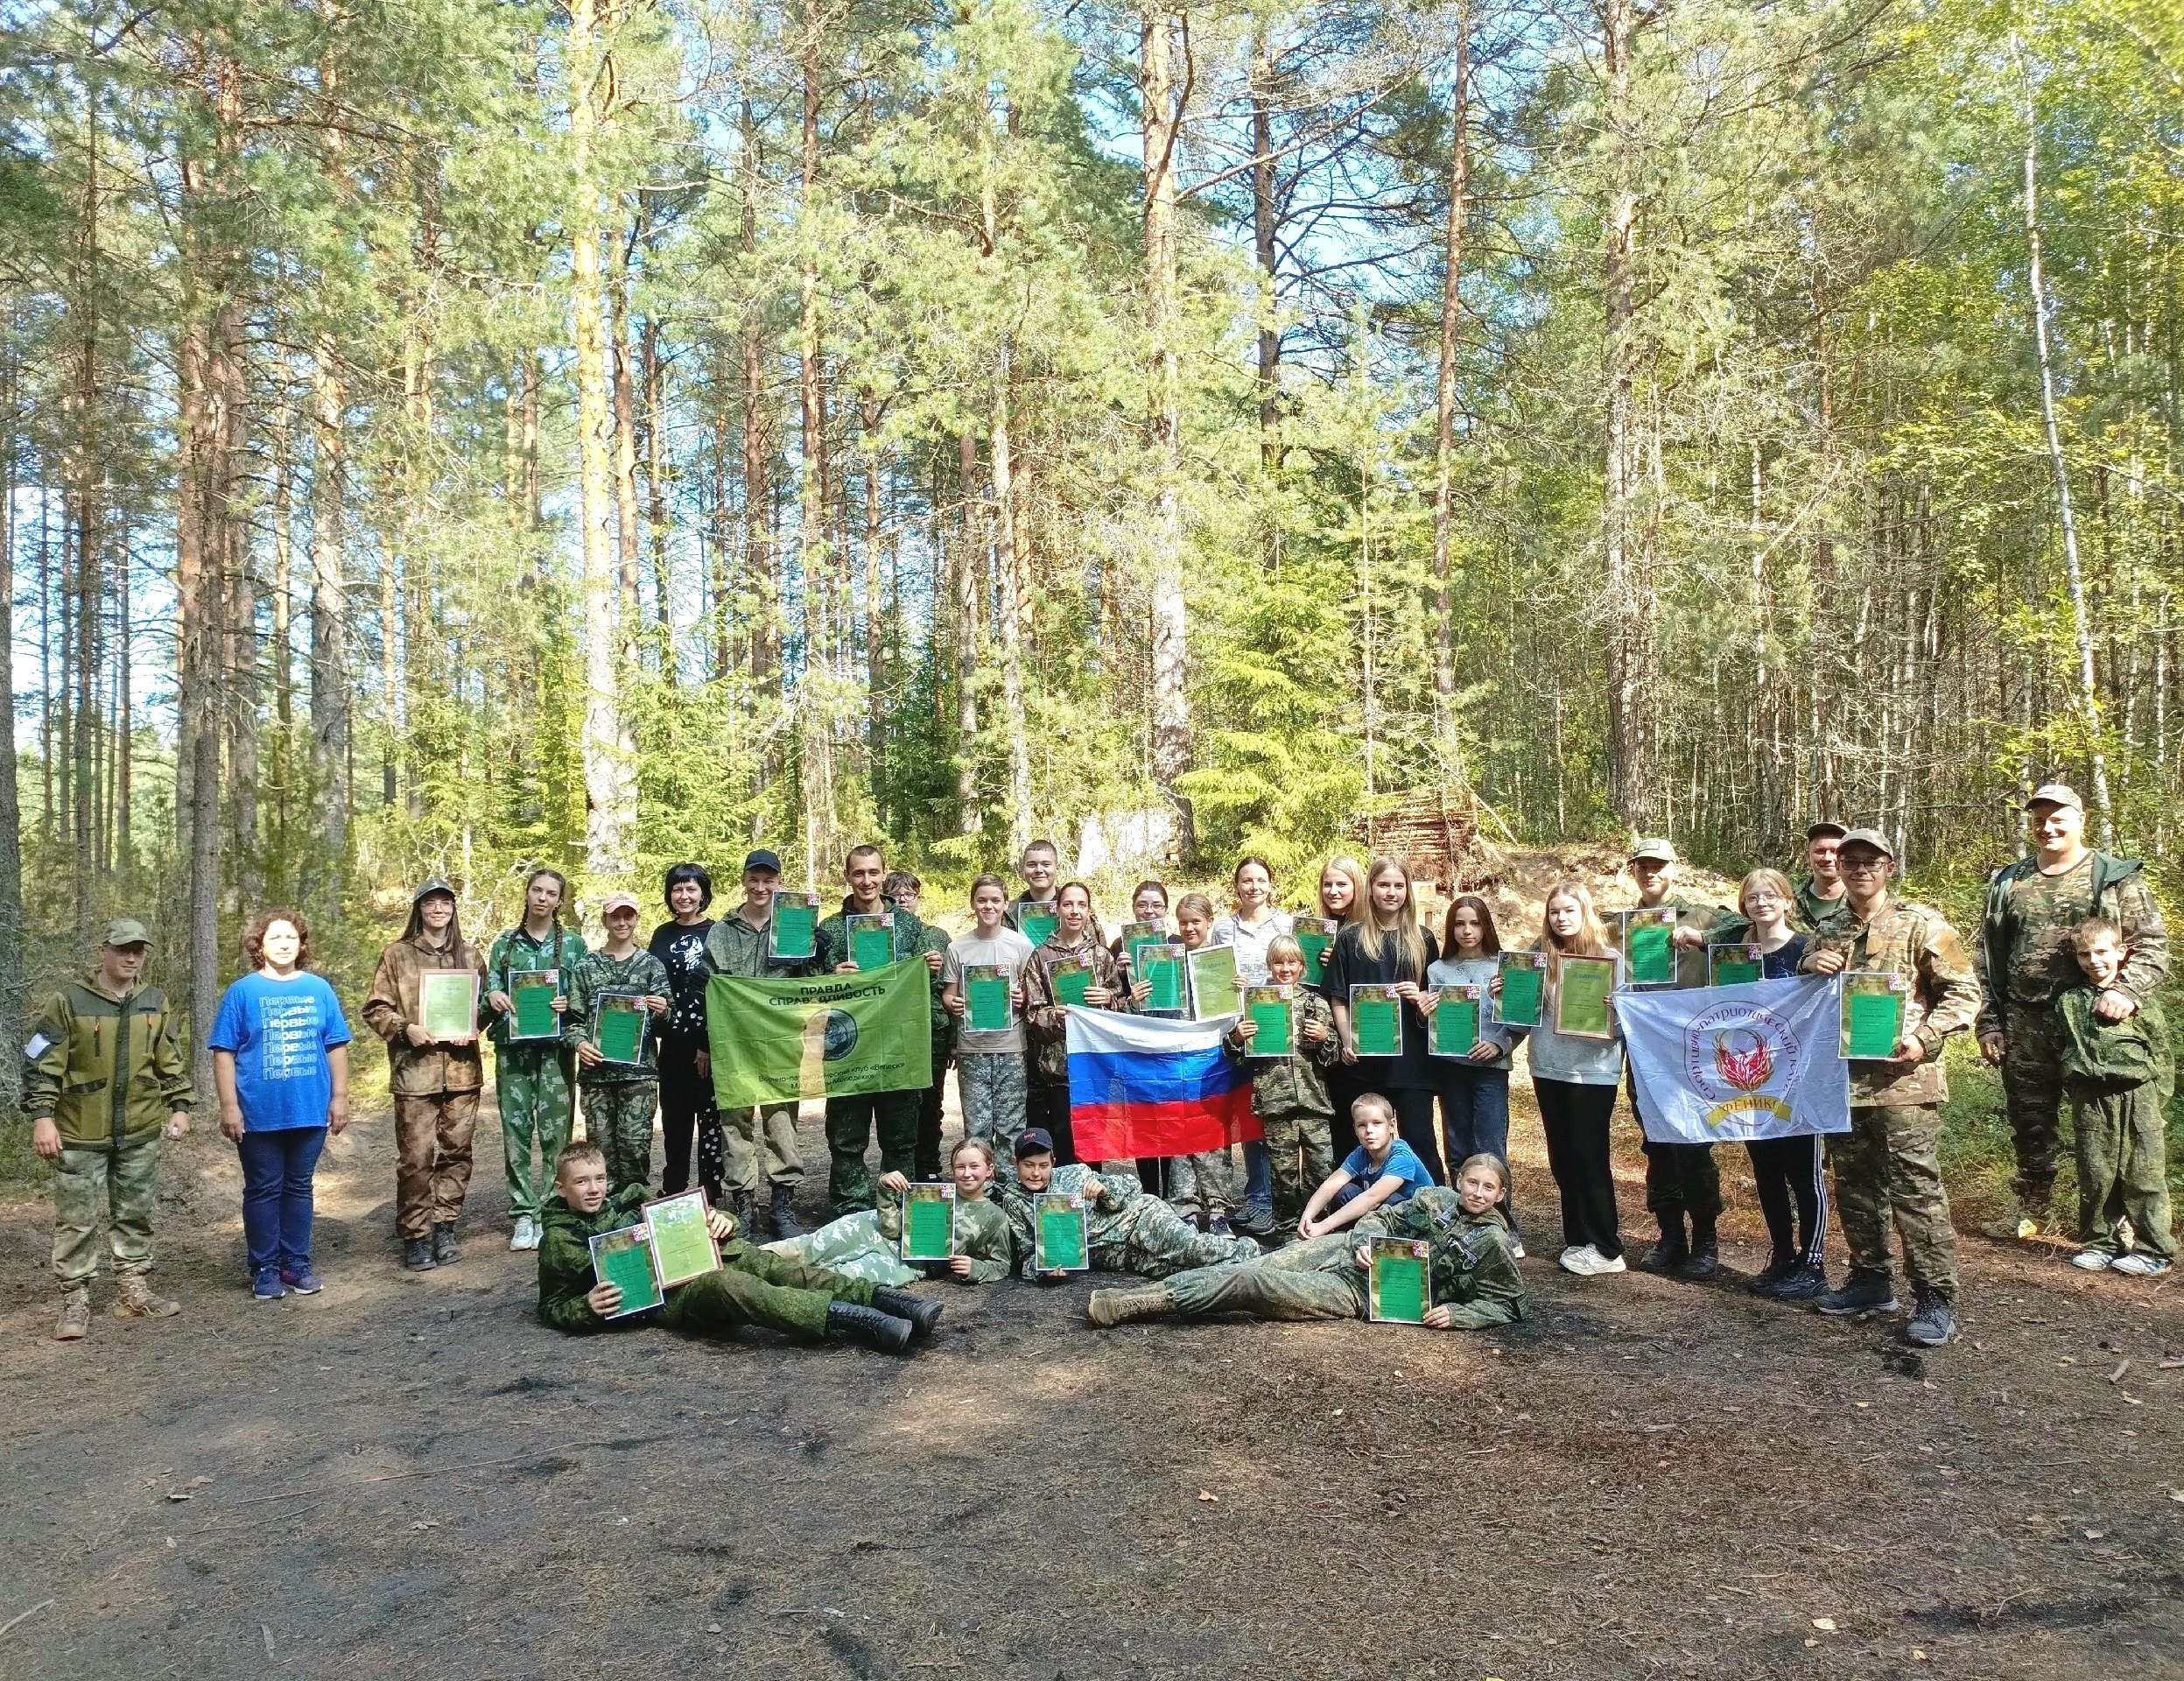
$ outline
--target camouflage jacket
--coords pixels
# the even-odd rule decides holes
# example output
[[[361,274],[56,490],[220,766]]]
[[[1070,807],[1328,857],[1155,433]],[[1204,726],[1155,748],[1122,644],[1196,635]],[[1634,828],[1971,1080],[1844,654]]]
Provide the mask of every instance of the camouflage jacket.
[[[1148,1199],[1134,1175],[1120,1171],[1096,1171],[1083,1164],[1057,1166],[1045,1194],[1081,1194],[1087,1179],[1097,1178],[1101,1187],[1098,1195],[1086,1202],[1086,1250],[1127,1244],[1136,1219],[1133,1208]],[[1013,1183],[1002,1186],[997,1179],[994,1194],[1009,1225],[1015,1270],[1023,1277],[1035,1277],[1036,1234],[1036,1198]]]
[[[1693,929],[1703,935],[1706,943],[1735,943],[1746,939],[1751,924],[1738,911],[1671,891],[1661,903],[1677,912],[1677,930]],[[1675,947],[1676,988],[1682,989],[1706,987],[1710,980],[1706,944],[1694,947]]]
[[[1126,1012],[1133,1009],[1121,967],[1113,954],[1086,934],[1081,946],[1069,946],[1060,944],[1062,934],[1058,932],[1036,949],[1024,975],[1026,998],[1025,1018],[1034,1059],[1034,1078],[1046,1086],[1061,1087],[1067,1083],[1066,1007],[1061,1004],[1054,990],[1053,965],[1071,960],[1085,962],[1091,970],[1091,983],[1106,989],[1113,995],[1104,1008]]]
[[[598,997],[607,992],[671,998],[671,983],[664,963],[641,946],[625,959],[613,959],[603,950],[587,952],[575,966],[568,981],[569,1009],[565,1015],[564,1044],[572,1050],[591,1042]],[[648,1013],[645,1029],[640,1038],[638,1063],[632,1065],[605,1063],[587,1067],[579,1065],[579,1080],[583,1086],[625,1083],[657,1078],[656,1054],[661,1018]]]
[[[2075,869],[2053,876],[2041,876],[2034,858],[2023,858],[1997,872],[1989,883],[1977,952],[1977,972],[1985,993],[1977,1028],[1981,1034],[2002,1032],[2006,1006],[2046,1004],[2082,982],[2069,939],[2069,928],[2090,915],[2110,918],[2122,927],[2129,953],[2116,987],[2142,1005],[2154,995],[2168,969],[2168,948],[2163,918],[2141,862],[2094,851]]]
[[[1803,932],[1818,932],[1846,911],[1847,899],[1842,896],[1829,900],[1820,896],[1811,877],[1807,876],[1796,883],[1794,890],[1795,913],[1794,926]]]
[[[522,925],[505,931],[493,940],[488,955],[483,989],[488,995],[495,991],[512,995],[512,974],[534,974],[551,970],[558,972],[558,990],[564,1000],[572,1000],[575,970],[587,953],[583,939],[574,930],[557,926],[543,939],[532,938]],[[500,1050],[507,1050],[513,1016],[486,1006],[482,1009],[492,1041]],[[553,1041],[542,1037],[535,1042],[536,1048],[550,1048]]]
[[[1527,1318],[1529,1297],[1510,1249],[1509,1228],[1497,1210],[1473,1216],[1464,1212],[1457,1192],[1438,1185],[1422,1190],[1401,1205],[1376,1211],[1388,1236],[1427,1241],[1431,1246],[1429,1266],[1433,1303],[1450,1305],[1452,1327],[1466,1329],[1516,1322]]]
[[[384,948],[362,1014],[367,1024],[388,1045],[390,1093],[396,1097],[474,1092],[483,1084],[481,1052],[476,1041],[415,1046],[407,1040],[406,1029],[422,1015],[422,976],[426,970],[468,969],[483,974],[478,953],[467,941],[451,941],[436,948],[418,939],[397,939]]]
[[[1901,973],[1915,977],[1905,1014],[1905,1031],[1923,1046],[1924,1059],[1914,1066],[1865,1061],[1852,1063],[1850,1079],[1852,1107],[1933,1105],[1946,1101],[1949,1088],[1940,1057],[1946,1038],[1971,1026],[1981,1008],[1981,988],[1956,932],[1938,911],[1919,904],[1890,898],[1870,920],[1860,922],[1852,908],[1810,941],[1800,967],[1811,973],[1821,951],[1844,952],[1850,971]]]
[[[718,918],[706,936],[706,957],[712,972],[746,978],[762,978],[808,975],[820,972],[817,960],[775,960],[767,955],[771,935],[771,919],[755,927],[742,918],[740,906]]]
[[[894,960],[898,963],[922,958],[937,949],[945,954],[948,938],[909,912],[883,901],[881,911],[894,917],[892,930]],[[841,963],[851,961],[846,918],[853,912],[853,900],[846,897],[839,911],[819,922],[817,929],[815,973],[831,973]],[[951,1020],[941,1001],[942,984],[938,971],[930,974],[930,1025],[937,1031],[945,1030]]]
[[[2099,993],[2089,984],[2065,993],[2055,1002],[2062,1037],[2060,1068],[2066,1090],[2076,1096],[2094,1096],[2152,1087],[2159,1101],[2166,1103],[2173,1087],[2173,1061],[2165,1014],[2157,1000],[2149,999],[2139,1009],[2119,1023],[2103,1023],[2093,1012]]]
[[[955,1280],[966,1285],[996,1282],[1008,1277],[1015,1267],[1014,1220],[998,1202],[999,1180],[989,1184],[987,1195],[975,1199],[957,1198],[954,1220],[955,1252],[971,1262],[969,1276]],[[883,1188],[876,1199],[877,1227],[882,1238],[898,1244],[902,1236],[902,1198]],[[923,1270],[936,1277],[955,1275],[941,1263],[911,1262],[903,1264]]]
[[[1317,1021],[1328,1030],[1327,1038],[1308,1048],[1300,1038],[1289,1056],[1258,1059],[1247,1058],[1246,1046],[1232,1036],[1224,1038],[1223,1048],[1231,1059],[1243,1062],[1253,1080],[1253,1112],[1261,1117],[1300,1114],[1332,1117],[1333,1108],[1324,1072],[1339,1059],[1339,1041],[1335,1032],[1331,1007],[1317,993],[1300,987],[1295,1025],[1300,1030],[1306,1020]]]
[[[117,1150],[156,1138],[172,1114],[192,1108],[193,1091],[188,1062],[177,1038],[175,1011],[158,987],[143,984],[125,995],[114,995],[96,977],[63,984],[42,1006],[25,1051],[21,1108],[26,1117],[53,1119],[66,1148]]]
[[[547,1199],[541,1210],[538,1257],[538,1317],[545,1326],[568,1333],[586,1333],[642,1324],[649,1315],[639,1313],[610,1321],[593,1311],[586,1298],[597,1282],[589,1248],[589,1238],[636,1225],[643,1219],[642,1205],[650,1193],[647,1186],[636,1185],[608,1196],[596,1213],[588,1216],[579,1213],[557,1192]]]

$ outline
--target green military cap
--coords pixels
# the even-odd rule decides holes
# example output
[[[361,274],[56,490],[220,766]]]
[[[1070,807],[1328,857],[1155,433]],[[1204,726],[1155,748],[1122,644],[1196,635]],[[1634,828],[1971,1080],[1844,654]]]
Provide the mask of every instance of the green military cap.
[[[1864,846],[1892,859],[1895,857],[1893,848],[1879,830],[1872,828],[1857,828],[1848,831],[1843,837],[1842,849],[1846,852],[1852,847]]]
[[[1824,836],[1844,837],[1848,833],[1845,826],[1831,819],[1823,819],[1814,822],[1808,826],[1804,833],[1806,839],[1810,841]]]
[[[443,894],[453,899],[457,897],[451,884],[443,878],[434,876],[426,878],[417,889],[413,894],[411,902],[413,906],[426,897],[437,894]]]
[[[144,924],[133,918],[121,918],[109,921],[102,943],[103,946],[118,949],[134,946],[147,946],[151,942],[149,932]]]
[[[1633,846],[1628,856],[1633,862],[1643,860],[1670,863],[1678,862],[1678,855],[1672,843],[1666,837],[1640,838]]]

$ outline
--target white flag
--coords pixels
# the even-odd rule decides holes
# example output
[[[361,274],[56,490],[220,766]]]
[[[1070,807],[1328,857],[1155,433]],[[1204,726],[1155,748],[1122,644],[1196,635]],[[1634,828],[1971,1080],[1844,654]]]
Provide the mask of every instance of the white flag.
[[[1839,1054],[1840,982],[1836,978],[1807,976],[1687,990],[1617,992],[1614,1003],[1636,1086],[1647,1137],[1655,1143],[1703,1144],[1850,1130],[1848,1066]]]

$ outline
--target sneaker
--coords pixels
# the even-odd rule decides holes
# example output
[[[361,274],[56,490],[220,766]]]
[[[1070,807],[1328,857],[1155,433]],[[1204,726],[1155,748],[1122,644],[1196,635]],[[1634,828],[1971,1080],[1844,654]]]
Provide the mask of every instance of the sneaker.
[[[1718,1248],[1711,1241],[1693,1248],[1689,1256],[1678,1270],[1677,1277],[1694,1281],[1711,1280],[1719,1272]]]
[[[1850,1317],[1896,1311],[1897,1305],[1890,1276],[1885,1272],[1853,1272],[1841,1287],[1813,1297],[1811,1305],[1818,1312],[1833,1317]]]
[[[525,1213],[516,1218],[509,1247],[511,1251],[527,1250],[536,1247],[537,1236],[534,1218]]]
[[[1215,1214],[1209,1220],[1206,1230],[1208,1235],[1225,1238],[1233,1235],[1230,1220],[1225,1215]]]
[[[1780,1287],[1793,1277],[1799,1270],[1796,1263],[1775,1258],[1749,1282],[1746,1287],[1752,1294],[1773,1298]]]
[[[1252,1206],[1247,1206],[1232,1217],[1231,1223],[1233,1229],[1245,1234],[1258,1238],[1270,1237],[1275,1231],[1275,1218],[1271,1209]]]
[[[433,1256],[432,1241],[428,1236],[404,1240],[403,1266],[406,1270],[421,1271],[433,1270],[436,1265]],[[512,1243],[511,1248],[519,1247]]]
[[[279,1275],[282,1282],[294,1293],[306,1296],[319,1294],[323,1287],[321,1281],[307,1263],[296,1269],[283,1269]]]
[[[2110,1269],[2115,1272],[2134,1277],[2159,1277],[2173,1270],[2173,1262],[2168,1258],[2141,1250],[2135,1250],[2114,1259]]]
[[[1526,1258],[1526,1249],[1520,1238],[1513,1234],[1509,1244],[1509,1253],[1512,1259],[1520,1261]]]
[[[1824,1267],[1818,1265],[1797,1267],[1790,1275],[1768,1292],[1772,1298],[1785,1302],[1805,1303],[1814,1301],[1829,1291]]]
[[[1619,1274],[1628,1271],[1626,1263],[1621,1254],[1611,1258],[1601,1255],[1595,1246],[1588,1249],[1592,1258],[1591,1272],[1597,1276]]]
[[[277,1301],[283,1299],[287,1292],[279,1270],[274,1266],[258,1269],[255,1276],[253,1290],[254,1299],[259,1301]]]
[[[1935,1347],[1947,1344],[1956,1333],[1951,1305],[1936,1291],[1921,1286],[1917,1291],[1914,1312],[1906,1329],[1905,1335],[1910,1342],[1922,1347]]]
[[[1585,1246],[1568,1245],[1561,1251],[1557,1258],[1557,1263],[1566,1270],[1579,1271],[1579,1268],[1573,1264],[1573,1259],[1580,1255],[1582,1248]]]
[[[1567,1270],[1582,1277],[1595,1277],[1627,1271],[1626,1263],[1619,1256],[1611,1259],[1603,1255],[1594,1245],[1586,1245],[1566,1252],[1560,1258],[1560,1264]]]
[[[2074,1267],[2086,1271],[2096,1271],[2106,1270],[2119,1263],[2120,1259],[2102,1249],[2086,1248],[2074,1255],[2070,1263]]]

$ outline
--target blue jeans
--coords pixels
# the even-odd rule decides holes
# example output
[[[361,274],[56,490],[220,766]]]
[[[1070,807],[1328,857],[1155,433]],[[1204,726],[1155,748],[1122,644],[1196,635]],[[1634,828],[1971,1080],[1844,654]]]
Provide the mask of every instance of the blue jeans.
[[[270,1267],[298,1271],[310,1262],[313,1219],[313,1175],[328,1133],[325,1127],[245,1132],[236,1144],[244,1181],[242,1209],[249,1264],[253,1275]]]
[[[1242,1201],[1246,1208],[1262,1212],[1270,1211],[1272,1206],[1272,1185],[1270,1159],[1267,1147],[1261,1140],[1244,1142],[1245,1183]]]
[[[1491,1154],[1503,1164],[1506,1192],[1508,1176],[1506,1147],[1509,1116],[1509,1073],[1507,1069],[1446,1061],[1436,1064],[1443,1126],[1447,1145],[1451,1184],[1464,1160],[1476,1154]],[[1514,1233],[1516,1229],[1513,1207],[1506,1193],[1499,1207]]]

